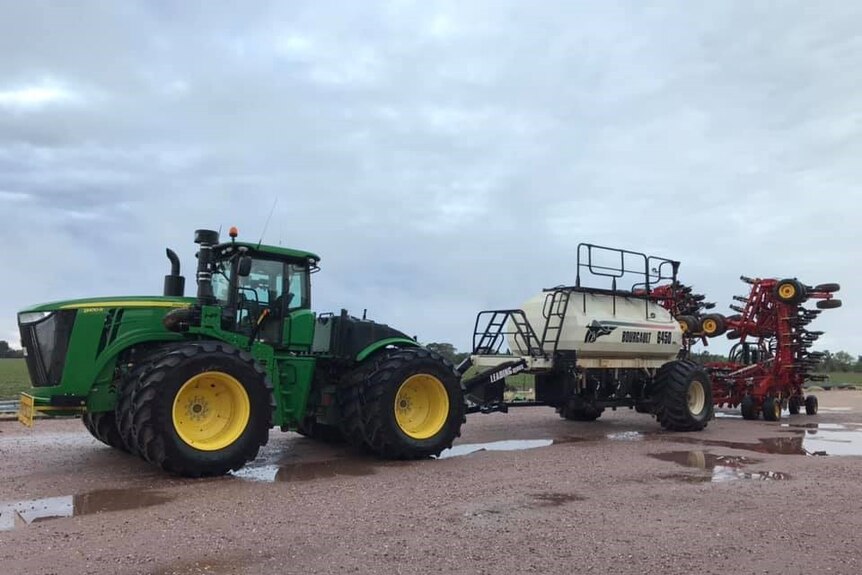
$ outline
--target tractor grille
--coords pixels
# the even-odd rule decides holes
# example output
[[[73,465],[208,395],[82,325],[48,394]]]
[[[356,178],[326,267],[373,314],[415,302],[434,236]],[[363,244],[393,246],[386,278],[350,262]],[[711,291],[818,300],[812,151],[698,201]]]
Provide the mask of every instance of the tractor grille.
[[[26,352],[26,361],[33,387],[58,386],[61,381],[72,328],[74,324],[76,314],[76,310],[64,310],[53,313],[46,318],[34,323],[19,326],[21,335],[22,344]]]

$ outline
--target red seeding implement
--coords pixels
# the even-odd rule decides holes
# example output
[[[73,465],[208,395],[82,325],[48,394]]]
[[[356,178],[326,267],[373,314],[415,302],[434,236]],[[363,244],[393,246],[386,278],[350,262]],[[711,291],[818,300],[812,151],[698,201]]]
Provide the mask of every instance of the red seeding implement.
[[[778,421],[784,408],[791,414],[798,414],[803,406],[808,415],[816,414],[818,407],[817,398],[812,395],[804,396],[803,385],[806,380],[816,381],[819,377],[810,373],[822,358],[822,353],[809,351],[822,332],[808,330],[806,326],[824,310],[841,307],[841,301],[832,297],[841,287],[837,284],[821,284],[810,288],[794,279],[753,279],[742,276],[742,280],[752,286],[748,297],[735,296],[736,304],[729,306],[739,314],[727,317],[717,314],[704,315],[700,322],[700,328],[704,336],[715,337],[726,333],[729,339],[738,341],[731,349],[728,362],[707,364],[713,387],[714,405],[734,407],[739,405],[744,419],[757,419],[761,411],[766,421]],[[808,309],[802,305],[809,300],[817,300],[815,309]]]

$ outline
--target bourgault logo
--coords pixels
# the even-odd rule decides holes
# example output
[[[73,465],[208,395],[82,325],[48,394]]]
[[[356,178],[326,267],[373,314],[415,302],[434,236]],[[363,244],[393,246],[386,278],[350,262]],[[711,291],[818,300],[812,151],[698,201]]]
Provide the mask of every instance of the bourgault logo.
[[[585,339],[585,343],[595,343],[599,337],[605,336],[610,334],[617,328],[615,327],[607,326],[598,322],[597,320],[593,320],[591,324],[587,328]]]

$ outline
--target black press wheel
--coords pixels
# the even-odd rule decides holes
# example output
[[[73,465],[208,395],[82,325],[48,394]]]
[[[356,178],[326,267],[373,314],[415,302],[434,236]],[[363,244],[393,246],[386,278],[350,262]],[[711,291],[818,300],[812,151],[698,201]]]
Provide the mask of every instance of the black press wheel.
[[[704,429],[713,415],[713,408],[711,380],[702,367],[693,362],[685,360],[677,360],[665,364],[657,371],[653,387],[656,403],[655,413],[659,422],[663,428],[675,431],[696,431]]]
[[[842,306],[842,301],[839,299],[830,299],[826,300],[821,300],[817,301],[816,306],[819,309],[834,309],[838,308]]]
[[[138,451],[145,459],[172,473],[190,477],[223,475],[229,471],[238,469],[257,456],[260,447],[266,444],[274,407],[271,384],[265,372],[250,354],[222,342],[207,341],[179,345],[157,359],[152,368],[137,382],[132,397],[132,428]]]
[[[788,401],[788,410],[790,415],[796,415],[800,413],[803,401],[801,396],[795,395],[790,397]]]
[[[807,415],[816,415],[818,412],[818,400],[816,396],[812,395],[807,395],[805,399],[805,409]]]
[[[819,284],[814,287],[814,291],[821,292],[832,293],[840,291],[840,284],[836,283],[825,283],[823,284]]]
[[[759,415],[760,414],[753,396],[747,395],[741,399],[740,408],[743,419],[748,420],[757,420]]]
[[[763,410],[764,421],[779,421],[781,417],[781,401],[773,397],[768,397],[764,399],[762,411]]]
[[[793,279],[781,279],[775,286],[775,296],[782,302],[790,304],[796,304],[805,301],[807,295],[805,286],[797,280]]]
[[[564,406],[559,409],[559,413],[562,418],[573,421],[595,421],[602,415],[604,408],[597,407],[592,403],[588,402],[577,396],[570,399]]]
[[[445,449],[449,448],[458,436],[465,417],[465,406],[459,376],[451,364],[438,354],[423,348],[406,348],[392,351],[374,360],[375,366],[364,383],[364,403],[359,410],[361,415],[361,426],[366,446],[377,455],[389,459],[418,459],[438,455]]]

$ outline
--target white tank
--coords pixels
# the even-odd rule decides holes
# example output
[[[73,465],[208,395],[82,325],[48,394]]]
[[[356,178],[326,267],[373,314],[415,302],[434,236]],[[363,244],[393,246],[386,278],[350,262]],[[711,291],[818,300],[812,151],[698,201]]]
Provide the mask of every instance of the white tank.
[[[552,303],[555,314],[562,309],[564,294],[569,293],[569,299],[557,349],[561,351],[576,351],[580,359],[600,359],[633,358],[667,361],[675,359],[682,346],[682,330],[669,312],[654,302],[641,298],[592,292],[569,287],[566,291],[540,293],[526,302],[521,307],[540,340],[546,323],[543,311],[551,307],[551,297],[556,293]],[[553,328],[559,324],[559,314],[552,317],[544,348],[547,353],[553,352],[556,333]],[[516,336],[510,335],[507,340],[511,350],[522,355],[528,355],[527,346]],[[513,326],[510,320],[508,330],[513,332]]]

